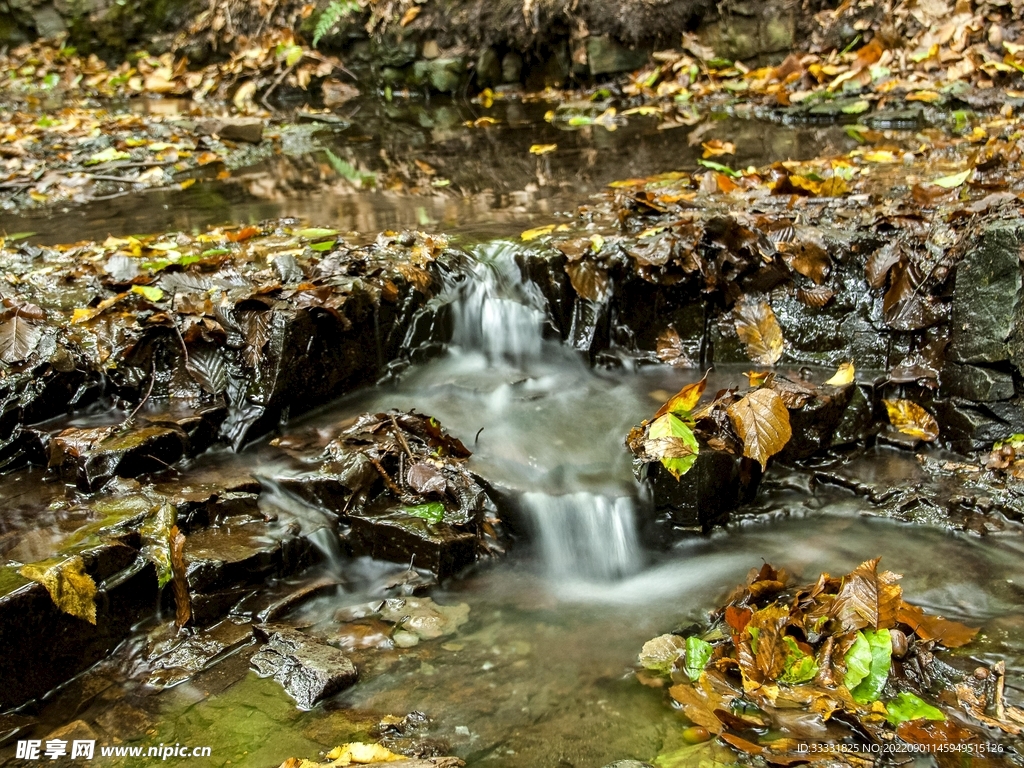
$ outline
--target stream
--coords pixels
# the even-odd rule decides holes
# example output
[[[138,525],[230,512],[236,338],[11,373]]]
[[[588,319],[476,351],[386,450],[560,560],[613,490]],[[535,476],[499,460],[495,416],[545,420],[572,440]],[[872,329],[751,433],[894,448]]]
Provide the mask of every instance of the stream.
[[[288,425],[289,437],[332,433],[359,413],[410,408],[435,417],[474,452],[468,466],[510,500],[515,545],[506,557],[482,563],[428,593],[437,604],[468,606],[468,621],[448,636],[399,649],[374,640],[369,623],[358,638],[346,634],[344,617],[355,617],[407,571],[404,566],[342,557],[321,534],[317,511],[273,493],[260,501],[283,521],[293,521],[324,548],[324,562],[289,583],[304,584],[327,578],[333,585],[285,616],[286,622],[348,644],[361,681],[310,711],[299,711],[277,683],[248,670],[252,647],[244,644],[186,681],[163,685],[154,674],[154,648],[167,640],[167,616],[143,623],[114,655],[60,690],[38,708],[37,718],[55,728],[73,720],[93,721],[125,745],[183,744],[211,746],[210,766],[277,766],[290,755],[309,757],[368,734],[380,718],[420,712],[428,719],[414,739],[443,745],[473,768],[597,768],[622,758],[649,760],[678,744],[683,717],[663,704],[664,692],[645,688],[634,676],[636,655],[647,639],[701,620],[731,587],[765,560],[811,582],[824,570],[838,576],[873,556],[904,576],[903,589],[917,604],[983,629],[967,652],[980,663],[1007,660],[1007,684],[1017,697],[1024,693],[1024,544],[1014,537],[981,538],[879,518],[867,501],[839,489],[800,490],[798,482],[772,484],[725,529],[687,539],[667,550],[652,544],[642,524],[651,502],[638,493],[623,436],[697,373],[623,359],[596,366],[575,350],[546,334],[543,299],[522,281],[514,258],[523,246],[507,238],[543,215],[577,204],[610,180],[694,165],[697,152],[683,133],[648,130],[641,120],[617,132],[563,133],[541,121],[539,104],[505,110],[503,126],[488,132],[460,127],[473,114],[464,106],[368,116],[331,140],[334,153],[371,168],[382,156],[422,153],[464,196],[393,193],[295,182],[302,168],[318,168],[317,152],[266,159],[231,180],[198,184],[186,191],[148,193],[143,207],[129,197],[55,213],[9,217],[8,229],[34,231],[39,241],[67,240],[289,215],[368,233],[382,228],[416,226],[456,233],[476,261],[471,280],[447,289],[455,335],[445,351]],[[792,128],[725,119],[717,136],[738,142],[757,135],[758,145],[736,162],[766,162],[846,140],[841,129]],[[236,455],[218,448],[196,460],[214,474],[246,471],[271,479],[290,469],[264,441]],[[915,470],[913,454],[879,448],[872,461],[894,481]],[[576,145],[557,165],[527,154],[528,145],[549,140]],[[740,368],[714,371],[711,391],[745,379]],[[14,503],[3,519],[4,531],[27,525]],[[118,414],[92,414],[73,423],[116,422]],[[271,193],[262,184],[270,176],[279,180]],[[21,473],[25,485],[37,483],[36,475]],[[165,765],[200,764],[171,758]]]

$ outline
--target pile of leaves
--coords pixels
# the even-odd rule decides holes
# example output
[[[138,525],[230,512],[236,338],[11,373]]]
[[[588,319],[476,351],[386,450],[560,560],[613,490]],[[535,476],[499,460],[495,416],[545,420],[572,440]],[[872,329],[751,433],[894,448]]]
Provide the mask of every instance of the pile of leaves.
[[[695,727],[697,740],[716,737],[740,753],[760,757],[770,764],[822,761],[835,765],[866,765],[886,746],[894,752],[952,744],[973,745],[979,753],[1009,751],[1024,730],[1024,711],[1009,704],[1004,694],[1004,664],[963,671],[944,659],[942,650],[968,645],[979,630],[928,613],[904,599],[897,573],[878,571],[878,559],[865,562],[841,579],[822,574],[815,583],[792,588],[786,572],[766,565],[752,571],[746,583],[735,589],[704,629],[691,633],[663,635],[648,642],[640,653],[640,680],[656,687],[669,686],[669,695]]]
[[[387,412],[363,414],[331,441],[313,461],[321,463],[321,472],[340,479],[350,495],[345,503],[346,511],[417,518],[429,525],[444,524],[479,534],[481,550],[486,551],[500,550],[495,510],[479,480],[465,466],[471,453],[459,439],[449,434],[435,418],[418,413],[392,410]],[[303,441],[280,437],[274,444],[302,455]]]
[[[72,94],[77,98],[128,98],[142,96],[169,96],[188,97],[198,101],[230,103],[241,113],[256,112],[281,85],[303,90],[331,75],[340,75],[345,71],[339,60],[320,53],[301,43],[289,28],[269,29],[255,37],[236,40],[228,59],[191,70],[186,56],[170,52],[156,56],[143,52],[133,56],[112,68],[93,54],[86,56],[59,40],[37,41],[0,53],[0,71],[7,73],[0,94],[10,99],[45,96],[50,93]],[[179,43],[186,44],[190,38],[184,36]]]

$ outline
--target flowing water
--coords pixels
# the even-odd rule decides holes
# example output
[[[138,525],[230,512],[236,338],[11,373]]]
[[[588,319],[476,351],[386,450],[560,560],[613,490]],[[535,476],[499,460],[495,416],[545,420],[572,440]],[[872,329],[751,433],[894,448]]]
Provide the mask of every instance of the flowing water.
[[[430,594],[440,604],[469,606],[469,621],[452,634],[408,649],[368,648],[351,652],[362,677],[357,685],[310,712],[299,712],[277,684],[250,673],[244,650],[174,687],[153,687],[144,657],[162,631],[156,622],[147,623],[114,657],[59,692],[38,713],[54,727],[78,718],[95,722],[125,743],[210,745],[214,756],[202,765],[274,767],[291,755],[310,757],[350,739],[371,738],[370,727],[384,716],[420,711],[433,721],[418,737],[435,739],[476,768],[597,768],[622,757],[648,760],[679,743],[682,718],[664,703],[664,692],[642,687],[633,676],[635,656],[646,639],[700,619],[751,568],[768,561],[810,581],[823,569],[838,575],[879,554],[887,567],[905,573],[904,590],[914,600],[947,616],[982,624],[984,634],[969,651],[977,661],[1007,660],[1011,693],[1020,698],[1024,669],[1024,547],[1018,539],[980,539],[875,518],[866,502],[850,495],[766,487],[752,514],[707,537],[694,537],[665,552],[645,548],[639,530],[650,504],[637,490],[622,437],[695,374],[651,366],[593,367],[580,353],[547,335],[543,300],[521,280],[515,260],[519,246],[500,241],[477,247],[474,279],[450,287],[454,336],[447,352],[291,425],[289,432],[330,431],[360,412],[410,407],[436,417],[474,452],[469,466],[511,499],[521,527],[517,544],[506,558],[482,564]],[[340,633],[335,615],[357,616],[405,567],[344,559],[324,531],[314,534],[339,585],[304,605],[287,619],[298,626]],[[265,445],[237,455],[211,455],[203,459],[226,469],[240,467],[272,477],[282,466]],[[272,496],[264,501],[285,519],[296,518],[306,531],[323,526],[316,513],[291,500]],[[913,459],[894,451],[877,455],[896,476],[913,468]],[[737,381],[742,372],[717,371],[711,388]],[[166,765],[197,765],[172,759]]]

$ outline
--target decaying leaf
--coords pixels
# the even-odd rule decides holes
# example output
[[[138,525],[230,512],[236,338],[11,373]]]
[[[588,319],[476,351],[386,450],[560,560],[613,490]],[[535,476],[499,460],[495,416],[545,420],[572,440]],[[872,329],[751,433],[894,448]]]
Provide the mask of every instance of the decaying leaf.
[[[608,295],[609,283],[607,271],[588,260],[582,260],[566,264],[565,269],[569,276],[572,286],[581,297],[594,302],[603,302]]]
[[[886,407],[890,422],[898,431],[924,441],[929,442],[936,440],[939,435],[939,427],[937,421],[929,412],[919,405],[906,399],[891,400],[883,400]]]
[[[7,363],[16,363],[27,359],[37,347],[43,335],[42,327],[22,316],[19,310],[15,309],[13,313],[5,320],[0,323],[0,359]]]
[[[762,388],[754,391],[728,407],[727,412],[733,425],[744,444],[744,455],[757,461],[765,468],[769,458],[782,450],[788,442],[792,435],[788,410],[779,394],[768,388]]]
[[[909,627],[924,641],[936,640],[946,647],[951,648],[959,647],[968,644],[977,634],[980,628],[973,628],[960,623],[937,616],[926,614],[920,607],[902,601],[898,611],[898,621]]]
[[[734,309],[734,320],[737,334],[746,347],[747,353],[752,361],[762,365],[775,365],[783,355],[784,340],[781,328],[770,305],[766,302],[743,301]]]
[[[673,634],[663,634],[645,643],[638,657],[639,664],[646,669],[662,674],[670,673],[676,661],[684,656],[686,649],[686,641],[680,636]]]
[[[888,571],[877,573],[878,558],[863,563],[843,580],[843,584],[831,607],[830,616],[839,624],[842,632],[851,632],[868,627],[878,629],[895,627],[898,612],[902,603],[902,589],[897,583],[900,576]]]
[[[341,766],[352,764],[365,764],[402,761],[408,759],[404,756],[397,754],[378,744],[374,744],[358,742],[352,742],[332,749],[326,755],[326,759],[334,761],[334,765]]]
[[[669,694],[682,708],[684,715],[692,722],[709,730],[714,733],[720,732],[723,727],[722,723],[715,715],[708,702],[697,689],[690,685],[683,684],[674,686],[669,689]]]
[[[59,561],[46,561],[23,566],[19,571],[22,576],[43,585],[47,590],[56,606],[62,611],[96,625],[96,596],[97,588],[94,580],[85,570],[81,556],[76,555]]]
[[[191,620],[192,614],[191,597],[188,587],[184,552],[186,541],[186,537],[175,524],[171,529],[169,539],[169,547],[172,576],[172,586],[175,602],[175,623],[180,628],[188,625]]]
[[[681,339],[677,331],[669,326],[657,337],[657,355],[659,359],[668,364],[678,367],[692,367],[695,365],[686,354],[683,348]]]

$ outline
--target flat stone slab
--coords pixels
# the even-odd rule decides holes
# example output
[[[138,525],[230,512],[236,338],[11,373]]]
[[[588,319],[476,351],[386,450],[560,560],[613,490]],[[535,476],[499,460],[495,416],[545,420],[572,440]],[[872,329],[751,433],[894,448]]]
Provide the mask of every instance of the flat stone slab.
[[[258,625],[253,629],[256,637],[265,641],[265,645],[251,659],[252,666],[261,677],[273,677],[296,702],[301,709],[310,709],[319,702],[352,685],[358,677],[355,667],[347,656],[338,649],[320,642],[292,628],[279,625]]]

